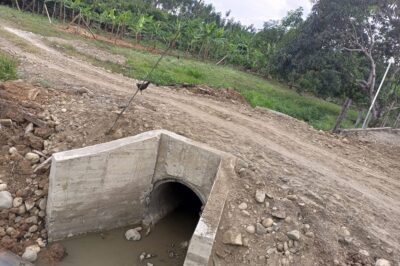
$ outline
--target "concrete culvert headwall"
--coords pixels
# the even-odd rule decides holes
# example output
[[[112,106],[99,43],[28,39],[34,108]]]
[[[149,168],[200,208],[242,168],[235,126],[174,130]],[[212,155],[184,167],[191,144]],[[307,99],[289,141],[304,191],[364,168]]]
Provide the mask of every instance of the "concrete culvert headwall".
[[[203,211],[189,245],[185,265],[207,265],[211,254],[212,247],[228,191],[228,178],[235,175],[234,168],[235,159],[230,155],[210,148],[204,145],[167,131],[159,130],[144,133],[136,136],[75,150],[58,153],[53,155],[50,177],[47,211],[47,228],[49,241],[60,240],[76,235],[113,229],[143,222],[153,224],[182,204],[188,199],[193,199],[197,205],[203,205]]]

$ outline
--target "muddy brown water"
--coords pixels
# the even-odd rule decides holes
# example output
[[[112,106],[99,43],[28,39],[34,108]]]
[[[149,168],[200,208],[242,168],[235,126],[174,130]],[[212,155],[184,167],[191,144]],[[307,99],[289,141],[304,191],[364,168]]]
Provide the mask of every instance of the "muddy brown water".
[[[146,265],[151,262],[154,266],[177,266],[183,265],[187,250],[184,242],[188,243],[194,231],[199,218],[199,213],[194,210],[189,210],[185,208],[179,208],[164,218],[152,229],[151,233],[146,237],[142,231],[142,239],[139,241],[127,241],[124,236],[125,232],[129,229],[135,228],[137,226],[131,226],[97,234],[89,234],[84,236],[66,240],[60,242],[66,249],[68,254],[59,265],[62,266],[127,266]],[[140,261],[140,255],[144,252],[147,254],[151,254],[151,258]],[[47,266],[39,257],[38,266]]]

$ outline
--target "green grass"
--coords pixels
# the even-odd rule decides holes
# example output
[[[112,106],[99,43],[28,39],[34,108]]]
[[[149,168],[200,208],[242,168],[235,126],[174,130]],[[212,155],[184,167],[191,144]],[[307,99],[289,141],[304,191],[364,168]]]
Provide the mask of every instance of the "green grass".
[[[166,56],[150,79],[153,83],[161,85],[180,84],[184,83],[193,84],[203,84],[217,88],[233,88],[244,96],[252,106],[259,106],[269,108],[289,115],[307,122],[317,129],[330,130],[333,126],[337,116],[340,111],[340,106],[315,97],[301,95],[281,84],[226,66],[217,66],[211,63],[207,63],[189,59],[179,59],[173,56]],[[57,45],[57,48],[72,55],[81,57],[98,66],[102,66],[114,72],[138,79],[143,79],[160,56],[146,51],[119,47],[100,41],[85,39],[81,37],[61,32],[54,26],[48,24],[47,18],[26,13],[21,13],[13,9],[0,6],[0,17],[4,17],[8,22],[16,23],[21,28],[41,35],[62,37],[66,39],[79,39],[87,42],[111,53],[123,55],[127,60],[125,65],[100,61],[93,57],[81,54],[69,45]],[[350,111],[347,120],[343,123],[343,127],[351,127],[356,119],[356,111]]]
[[[0,51],[0,81],[12,80],[17,78],[17,69],[16,71],[17,64],[15,60],[11,58],[11,56]]]

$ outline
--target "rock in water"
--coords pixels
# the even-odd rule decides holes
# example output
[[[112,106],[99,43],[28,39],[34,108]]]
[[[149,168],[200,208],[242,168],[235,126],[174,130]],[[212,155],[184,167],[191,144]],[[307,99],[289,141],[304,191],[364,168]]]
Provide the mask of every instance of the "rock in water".
[[[257,189],[256,191],[255,198],[258,203],[263,203],[265,200],[266,194],[265,196],[265,191]]]
[[[131,229],[127,231],[126,230],[125,237],[126,239],[130,241],[139,241],[141,239],[141,235],[140,234],[137,230],[138,229]]]
[[[300,238],[300,232],[298,230],[295,230],[288,232],[287,235],[289,239],[298,241]]]
[[[242,246],[243,244],[242,240],[242,236],[240,233],[236,233],[230,230],[227,230],[223,235],[223,243],[229,245]]]
[[[391,264],[388,260],[384,259],[378,259],[375,264],[375,266],[391,266]]]
[[[8,209],[12,207],[13,201],[13,199],[11,193],[7,191],[1,191],[0,194],[0,210],[4,209]]]

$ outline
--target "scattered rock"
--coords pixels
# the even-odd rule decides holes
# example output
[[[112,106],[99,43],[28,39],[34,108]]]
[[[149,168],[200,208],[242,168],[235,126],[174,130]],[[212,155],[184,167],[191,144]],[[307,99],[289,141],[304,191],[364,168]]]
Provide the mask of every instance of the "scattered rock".
[[[22,260],[23,259],[30,262],[35,262],[37,259],[37,255],[39,251],[40,253],[40,247],[36,245],[31,245],[33,246],[28,246],[25,250],[25,251],[22,256]]]
[[[365,256],[365,257],[369,257],[370,255],[368,251],[360,249],[359,252],[359,254]]]
[[[284,247],[283,243],[278,243],[277,246],[277,251],[279,252],[283,252],[284,251]]]
[[[37,224],[38,222],[38,217],[36,216],[33,216],[26,218],[25,222],[28,224]]]
[[[237,207],[241,210],[244,210],[248,208],[246,207],[248,207],[246,203],[242,202],[244,203],[242,203]]]
[[[29,154],[28,152],[25,156],[25,159],[29,161],[33,164],[38,163],[40,160],[40,156],[38,154],[29,152]]]
[[[14,147],[12,147],[9,149],[9,153],[12,155],[17,155],[18,154],[18,150]]]
[[[18,214],[21,215],[25,214],[26,213],[26,209],[25,205],[21,205],[18,209]]]
[[[29,229],[28,231],[31,233],[33,233],[37,231],[38,230],[38,226],[36,225],[32,225]]]
[[[189,242],[188,241],[184,241],[180,243],[179,246],[181,249],[185,249],[188,248],[189,244]]]
[[[29,211],[35,206],[35,202],[32,200],[29,200],[25,201],[25,207],[27,211]]]
[[[276,209],[272,211],[271,214],[274,217],[280,219],[284,219],[286,218],[286,214],[285,211]]]
[[[11,227],[8,227],[6,230],[7,235],[8,235],[13,238],[15,238],[19,236],[19,230],[18,232],[15,228]]]
[[[127,231],[126,230],[125,237],[126,239],[130,241],[139,241],[141,238],[141,236],[137,229],[131,229]]]
[[[7,191],[1,191],[0,194],[0,210],[4,209],[8,209],[12,207],[13,201],[11,193]]]
[[[378,259],[375,264],[375,266],[391,266],[391,264],[388,260],[384,259]]]
[[[314,238],[314,236],[315,236],[313,232],[309,231],[310,232],[306,232],[305,235],[306,236],[310,238]]]
[[[255,226],[251,225],[250,225],[246,227],[246,231],[251,234],[254,234],[256,230]]]
[[[224,244],[238,246],[242,246],[243,244],[242,240],[242,236],[240,233],[236,233],[231,230],[227,230],[223,235],[223,240],[222,240]]]
[[[296,201],[297,200],[297,196],[295,195],[288,195],[287,198],[288,199],[292,201]]]
[[[342,226],[340,230],[340,235],[344,237],[349,236],[351,235],[348,229],[344,226]]]
[[[297,230],[293,230],[289,232],[288,231],[287,235],[289,239],[298,241],[300,238],[300,232]]]
[[[7,190],[7,184],[0,184],[0,191],[4,191]]]
[[[42,138],[33,135],[34,134],[30,134],[32,133],[28,134],[28,138],[30,145],[33,149],[40,150],[44,149],[43,148],[44,142]]]
[[[25,134],[31,133],[32,132],[34,128],[33,123],[29,123],[25,128]]]
[[[265,197],[266,197],[265,191],[257,189],[256,191],[255,198],[258,203],[263,203],[265,201]]]
[[[34,132],[35,135],[40,137],[44,139],[46,139],[50,137],[52,133],[53,134],[54,133],[54,129],[46,127],[39,127],[41,128],[36,128]]]
[[[274,221],[270,218],[267,218],[262,220],[262,225],[266,228],[271,227],[273,225]]]
[[[353,238],[348,236],[346,236],[345,238],[344,236],[344,241],[346,244],[350,244],[353,240]]]
[[[45,210],[47,205],[47,199],[44,198],[40,200],[38,205],[41,210]]]
[[[14,197],[13,203],[13,207],[16,208],[20,207],[23,203],[23,199],[20,197],[16,197],[15,199]]]
[[[35,195],[40,197],[41,196],[43,195],[43,190],[35,190],[34,193]]]
[[[256,226],[256,233],[260,235],[266,234],[267,233],[267,229],[260,223],[257,223]]]
[[[46,245],[46,240],[45,242],[42,238],[38,238],[36,241],[36,242],[40,248],[44,248]]]

